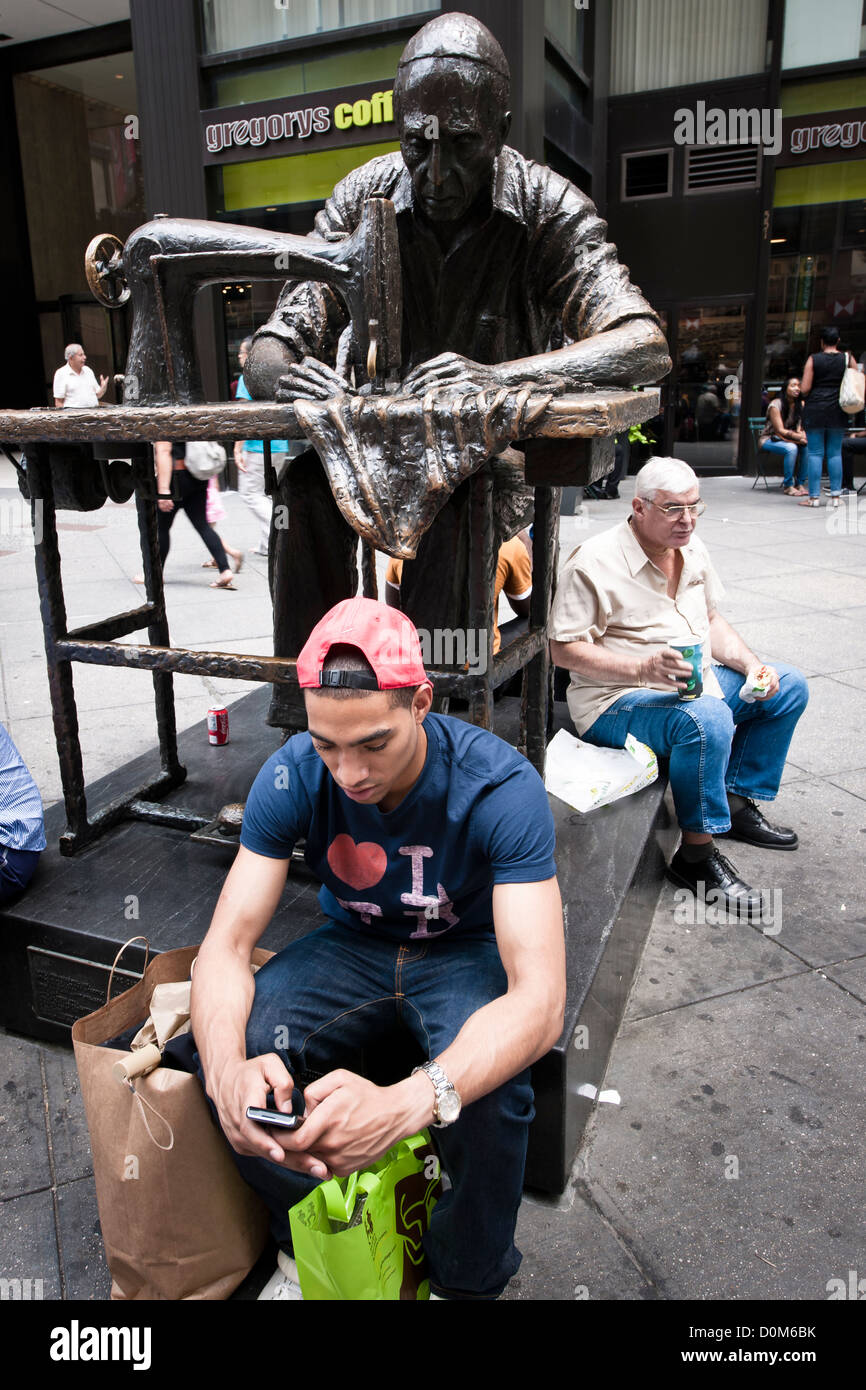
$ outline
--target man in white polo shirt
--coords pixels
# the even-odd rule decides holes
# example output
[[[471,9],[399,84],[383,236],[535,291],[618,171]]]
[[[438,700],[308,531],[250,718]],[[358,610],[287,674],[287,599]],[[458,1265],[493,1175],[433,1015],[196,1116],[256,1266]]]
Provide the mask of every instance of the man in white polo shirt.
[[[73,343],[66,346],[65,355],[66,365],[58,369],[54,376],[53,391],[55,407],[70,407],[85,408],[98,406],[108,387],[108,377],[102,375],[98,385],[94,372],[86,365],[86,357],[83,346]]]
[[[766,666],[766,695],[751,702],[740,698],[746,676],[753,676],[763,664],[717,609],[724,591],[703,543],[695,535],[696,520],[703,510],[696,473],[681,460],[653,458],[638,472],[630,518],[585,542],[571,555],[560,576],[549,629],[553,662],[572,673],[567,702],[580,739],[599,746],[624,747],[627,732],[670,760],[668,775],[683,842],[667,870],[670,880],[700,896],[713,891],[726,909],[748,919],[761,916],[761,893],[747,885],[715,847],[713,836],[726,836],[768,849],[794,850],[799,842],[794,831],[767,823],[756,802],[775,799],[793,731],[809,697],[803,674],[789,665]],[[694,673],[681,650],[701,648],[702,684],[690,695],[687,686]]]

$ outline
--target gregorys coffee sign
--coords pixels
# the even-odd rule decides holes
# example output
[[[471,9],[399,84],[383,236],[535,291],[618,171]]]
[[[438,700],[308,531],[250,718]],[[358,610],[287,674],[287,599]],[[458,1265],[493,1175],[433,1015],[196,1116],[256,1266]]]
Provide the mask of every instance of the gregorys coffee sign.
[[[785,118],[782,123],[782,151],[777,163],[781,165],[830,162],[851,158],[862,158],[866,152],[866,110],[861,108]]]
[[[312,97],[249,103],[233,107],[212,109],[201,113],[204,164],[221,164],[300,153],[313,149],[326,149],[396,139],[392,89],[375,89],[368,84],[327,93],[315,93]]]

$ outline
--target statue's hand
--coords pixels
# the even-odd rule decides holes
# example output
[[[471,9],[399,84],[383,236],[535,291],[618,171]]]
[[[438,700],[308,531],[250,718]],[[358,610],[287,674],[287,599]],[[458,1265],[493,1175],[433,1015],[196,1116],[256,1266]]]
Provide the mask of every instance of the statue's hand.
[[[476,390],[500,387],[503,383],[496,366],[478,363],[453,352],[447,352],[436,357],[414,369],[401,383],[401,390],[409,394],[422,395],[440,386],[457,386],[467,390]]]
[[[290,402],[297,398],[320,400],[326,400],[339,395],[345,394],[351,390],[348,382],[328,365],[320,360],[308,356],[291,366],[286,374],[279,377],[276,392],[276,401],[281,402]]]

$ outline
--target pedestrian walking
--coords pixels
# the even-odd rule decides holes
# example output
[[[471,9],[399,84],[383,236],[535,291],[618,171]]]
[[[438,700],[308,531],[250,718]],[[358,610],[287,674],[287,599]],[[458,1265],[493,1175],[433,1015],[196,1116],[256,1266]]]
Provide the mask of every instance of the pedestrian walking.
[[[272,503],[265,491],[264,464],[264,449],[262,440],[249,439],[236,442],[234,450],[234,460],[239,472],[238,491],[245,503],[249,506],[259,523],[260,529],[258,544],[253,553],[264,556],[268,556]],[[252,338],[245,338],[239,347],[238,356],[242,371],[237,383],[235,399],[247,401],[252,399],[243,377],[243,369],[252,343]],[[271,442],[272,462],[278,472],[289,451],[288,441],[281,440]]]
[[[163,569],[170,547],[170,531],[178,511],[183,510],[209,551],[218,571],[218,577],[209,587],[223,589],[234,589],[233,572],[229,564],[229,553],[235,562],[234,574],[238,573],[242,567],[243,553],[226,547],[207,519],[206,514],[208,483],[193,476],[185,466],[186,444],[161,441],[154,444],[157,472],[158,532],[160,559]],[[144,583],[143,576],[138,575],[133,582]]]

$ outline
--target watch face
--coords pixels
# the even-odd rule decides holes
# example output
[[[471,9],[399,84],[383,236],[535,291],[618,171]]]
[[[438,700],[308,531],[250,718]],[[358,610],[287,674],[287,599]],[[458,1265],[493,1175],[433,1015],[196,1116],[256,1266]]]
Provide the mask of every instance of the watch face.
[[[438,1103],[438,1110],[440,1123],[453,1123],[458,1117],[461,1110],[461,1101],[457,1092],[453,1089],[447,1089],[440,1097]]]

